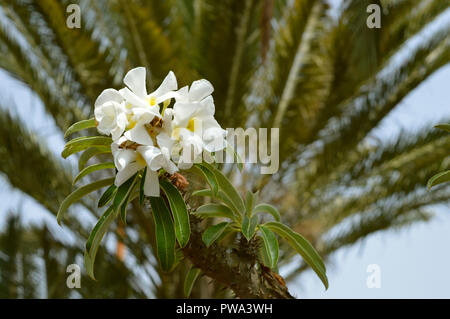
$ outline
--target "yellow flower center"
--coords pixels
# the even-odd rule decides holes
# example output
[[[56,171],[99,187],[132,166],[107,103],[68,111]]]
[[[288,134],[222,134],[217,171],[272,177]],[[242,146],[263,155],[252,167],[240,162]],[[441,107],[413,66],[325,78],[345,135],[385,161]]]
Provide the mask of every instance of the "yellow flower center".
[[[147,165],[145,160],[140,153],[137,152],[136,154],[137,154],[136,158],[136,162],[143,166],[146,166]]]
[[[186,128],[186,129],[192,132],[196,131],[195,130],[195,123],[197,119],[194,117],[188,121]],[[178,140],[180,139],[180,127],[174,127],[172,131],[172,138]]]
[[[172,138],[176,140],[179,140],[180,136],[179,137],[180,133],[180,128],[177,127],[173,129],[172,134]]]
[[[187,129],[192,132],[194,132],[195,128],[195,118],[191,118],[188,123],[188,124],[186,128]]]
[[[131,129],[134,128],[137,123],[138,122],[132,119],[132,115],[131,114],[127,114],[128,124],[127,129]]]
[[[150,97],[148,101],[149,101],[150,106],[152,106],[156,105],[156,97],[152,96],[153,97]]]

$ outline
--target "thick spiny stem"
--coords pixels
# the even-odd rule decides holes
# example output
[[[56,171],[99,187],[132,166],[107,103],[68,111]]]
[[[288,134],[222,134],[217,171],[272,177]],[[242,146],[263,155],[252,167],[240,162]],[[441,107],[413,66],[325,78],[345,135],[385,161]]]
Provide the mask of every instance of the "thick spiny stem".
[[[258,243],[254,240],[249,242],[243,237],[235,249],[227,249],[218,244],[214,244],[208,248],[203,244],[201,236],[202,228],[200,225],[200,219],[191,215],[191,237],[189,243],[183,250],[184,255],[192,262],[194,266],[200,268],[206,275],[220,283],[232,289],[238,298],[246,298],[269,299],[277,298],[284,299],[292,299],[293,297],[288,291],[283,279],[278,275],[259,263],[257,259],[257,252]]]

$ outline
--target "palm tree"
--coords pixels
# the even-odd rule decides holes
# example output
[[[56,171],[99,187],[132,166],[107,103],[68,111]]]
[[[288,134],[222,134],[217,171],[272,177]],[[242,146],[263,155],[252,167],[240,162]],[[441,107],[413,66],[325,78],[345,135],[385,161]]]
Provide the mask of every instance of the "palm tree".
[[[145,0],[80,1],[81,28],[69,29],[66,24],[68,0],[11,0],[0,4],[0,68],[29,87],[40,99],[60,132],[64,132],[73,122],[92,117],[94,100],[104,88],[121,88],[121,80],[126,71],[137,66],[146,66],[151,87],[157,87],[169,69],[175,72],[181,87],[199,78],[209,79],[215,87],[216,118],[223,127],[280,127],[280,169],[275,175],[260,175],[258,169],[248,168],[242,172],[225,171],[243,189],[259,189],[264,201],[273,203],[281,210],[284,221],[306,236],[325,259],[342,248],[353,244],[376,232],[404,226],[430,219],[432,212],[430,205],[449,202],[450,186],[442,185],[426,192],[426,181],[443,166],[450,140],[447,134],[429,129],[414,133],[404,133],[389,142],[372,139],[371,131],[412,91],[431,75],[450,61],[449,24],[445,24],[412,49],[405,49],[405,43],[427,28],[449,6],[445,0],[342,0],[338,9],[321,0],[192,0]],[[120,224],[110,236],[123,242],[133,263],[122,262],[112,250],[102,249],[96,272],[110,278],[95,284],[86,278],[80,291],[81,297],[182,297],[182,284],[189,264],[186,260],[170,275],[163,273],[154,260],[153,227],[149,215],[134,204],[126,228],[127,236],[121,236]],[[0,168],[11,185],[37,201],[51,213],[56,214],[60,201],[71,192],[71,168],[50,152],[51,145],[45,145],[23,126],[24,119],[10,116],[4,104],[0,116]],[[83,225],[73,213],[68,223],[77,243],[68,246],[49,236],[45,237],[46,229],[25,229],[12,220],[2,235],[6,242],[1,249],[9,256],[31,256],[44,248],[46,242],[55,255],[66,253],[73,255],[51,259],[53,275],[62,277],[53,281],[65,286],[64,266],[79,257],[91,225]],[[195,286],[192,297],[232,297],[226,285],[205,277]],[[382,6],[382,27],[371,29],[366,26],[366,8],[371,2]],[[17,298],[16,288],[33,279],[22,278],[22,283],[5,283],[1,293]],[[7,248],[13,242],[14,234],[27,238],[37,236],[34,247],[20,244]],[[98,217],[95,200],[85,200],[77,207]],[[48,289],[48,297],[68,297],[71,292]],[[284,265],[293,259],[288,250],[282,249],[280,260]],[[285,279],[291,280],[306,268],[303,263]],[[11,261],[2,267],[13,268],[19,261]],[[146,278],[149,285],[143,288],[135,282],[144,283]],[[100,294],[102,284],[110,293]],[[42,270],[34,269],[36,276],[43,275]]]

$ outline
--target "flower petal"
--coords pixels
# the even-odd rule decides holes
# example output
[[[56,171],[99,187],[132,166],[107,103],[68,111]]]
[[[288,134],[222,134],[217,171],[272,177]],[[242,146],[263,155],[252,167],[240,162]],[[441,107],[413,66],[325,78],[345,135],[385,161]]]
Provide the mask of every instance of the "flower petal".
[[[175,91],[170,91],[156,98],[156,104],[159,104],[168,100],[173,99],[177,99],[179,97],[179,93],[178,93]]]
[[[175,126],[181,127],[185,127],[187,126],[190,119],[196,111],[199,105],[198,103],[192,103],[176,102],[173,108],[174,115],[173,122]]]
[[[147,169],[147,172],[145,177],[144,186],[144,194],[147,196],[158,197],[160,196],[160,192],[158,174],[157,172],[153,171]]]
[[[144,125],[139,125],[138,123],[133,129],[126,131],[124,135],[128,140],[144,145],[153,145],[153,142]]]
[[[126,149],[119,149],[113,154],[114,156],[114,161],[116,168],[120,171],[122,170],[132,162],[136,160],[136,153],[134,150]]]
[[[128,165],[122,170],[118,171],[118,172],[115,179],[115,185],[118,187],[128,180],[131,177],[137,172],[144,167],[141,166],[141,165],[136,162],[133,162]]]
[[[177,86],[177,81],[175,75],[172,71],[170,71],[161,84],[154,92],[149,95],[154,96],[157,98],[171,91],[177,90],[178,84]]]
[[[122,143],[126,141],[126,138],[123,136],[118,139],[118,140],[113,142],[111,145],[111,151],[113,156],[115,157],[116,156],[115,154],[119,151],[123,151],[119,147]]]
[[[123,132],[124,132],[124,128],[117,126],[112,130],[111,131],[111,136],[113,141],[115,141],[121,137]]]
[[[214,116],[215,110],[215,106],[213,97],[210,95],[208,96],[200,102],[201,107],[200,107],[198,111],[198,115],[199,117],[204,116]]]
[[[173,113],[173,109],[171,108],[169,108],[165,110],[162,118],[163,122],[163,127],[162,125],[163,130],[167,135],[171,135],[172,125]]]
[[[189,102],[189,88],[188,86],[184,86],[177,91],[175,92],[177,93],[176,100],[180,102]]]
[[[156,116],[161,117],[159,113],[159,108],[154,106],[150,106],[143,108],[144,107],[139,107],[133,108],[132,112],[133,114],[134,120],[143,124],[148,123]]]
[[[138,67],[129,71],[125,76],[123,81],[131,90],[131,91],[139,97],[144,99],[147,97],[146,82],[146,69],[143,67]]]
[[[196,101],[200,102],[201,100],[205,98],[209,95],[214,91],[214,89],[212,85],[209,81],[205,79],[201,79],[193,82],[189,90],[189,101],[193,102]]]
[[[127,88],[124,88],[120,90],[120,92],[121,94],[126,101],[134,106],[146,108],[148,105],[148,103],[144,98],[140,97],[131,91]]]
[[[164,161],[165,161],[162,166],[169,174],[174,174],[177,170],[178,172],[178,168],[170,159],[170,153],[168,149],[166,148],[162,148],[161,151],[163,154]]]
[[[95,107],[99,106],[109,101],[113,101],[119,103],[123,102],[123,98],[121,94],[117,90],[113,89],[105,89],[97,98],[94,104]]]
[[[165,133],[161,133],[157,135],[156,139],[158,144],[160,148],[166,148],[170,151],[172,148],[175,142],[173,139],[171,139],[169,135]]]
[[[163,156],[159,148],[152,146],[138,146],[137,150],[142,156],[146,162],[149,169],[155,171],[161,168],[160,158]]]
[[[204,147],[208,152],[216,152],[222,150],[226,147],[226,142],[225,138],[227,134],[227,131],[219,127],[212,127],[210,128],[205,130],[203,135]]]

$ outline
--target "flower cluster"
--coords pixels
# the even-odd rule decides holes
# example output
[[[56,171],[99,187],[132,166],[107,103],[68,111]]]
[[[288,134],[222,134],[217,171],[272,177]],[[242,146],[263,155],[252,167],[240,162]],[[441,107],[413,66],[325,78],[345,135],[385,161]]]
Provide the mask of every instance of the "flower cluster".
[[[148,95],[146,87],[146,70],[142,66],[129,71],[124,78],[125,87],[119,90],[107,89],[100,94],[95,103],[95,116],[98,131],[102,134],[111,136],[113,141],[111,148],[117,170],[115,185],[119,186],[139,171],[147,167],[144,184],[144,195],[149,196],[159,196],[158,172],[163,169],[171,175],[180,169],[188,169],[205,152],[212,153],[224,149],[226,145],[226,133],[214,118],[215,108],[212,93],[214,89],[210,82],[204,79],[193,82],[190,87],[186,86],[178,90],[177,79],[171,70],[159,87],[153,92]]]

